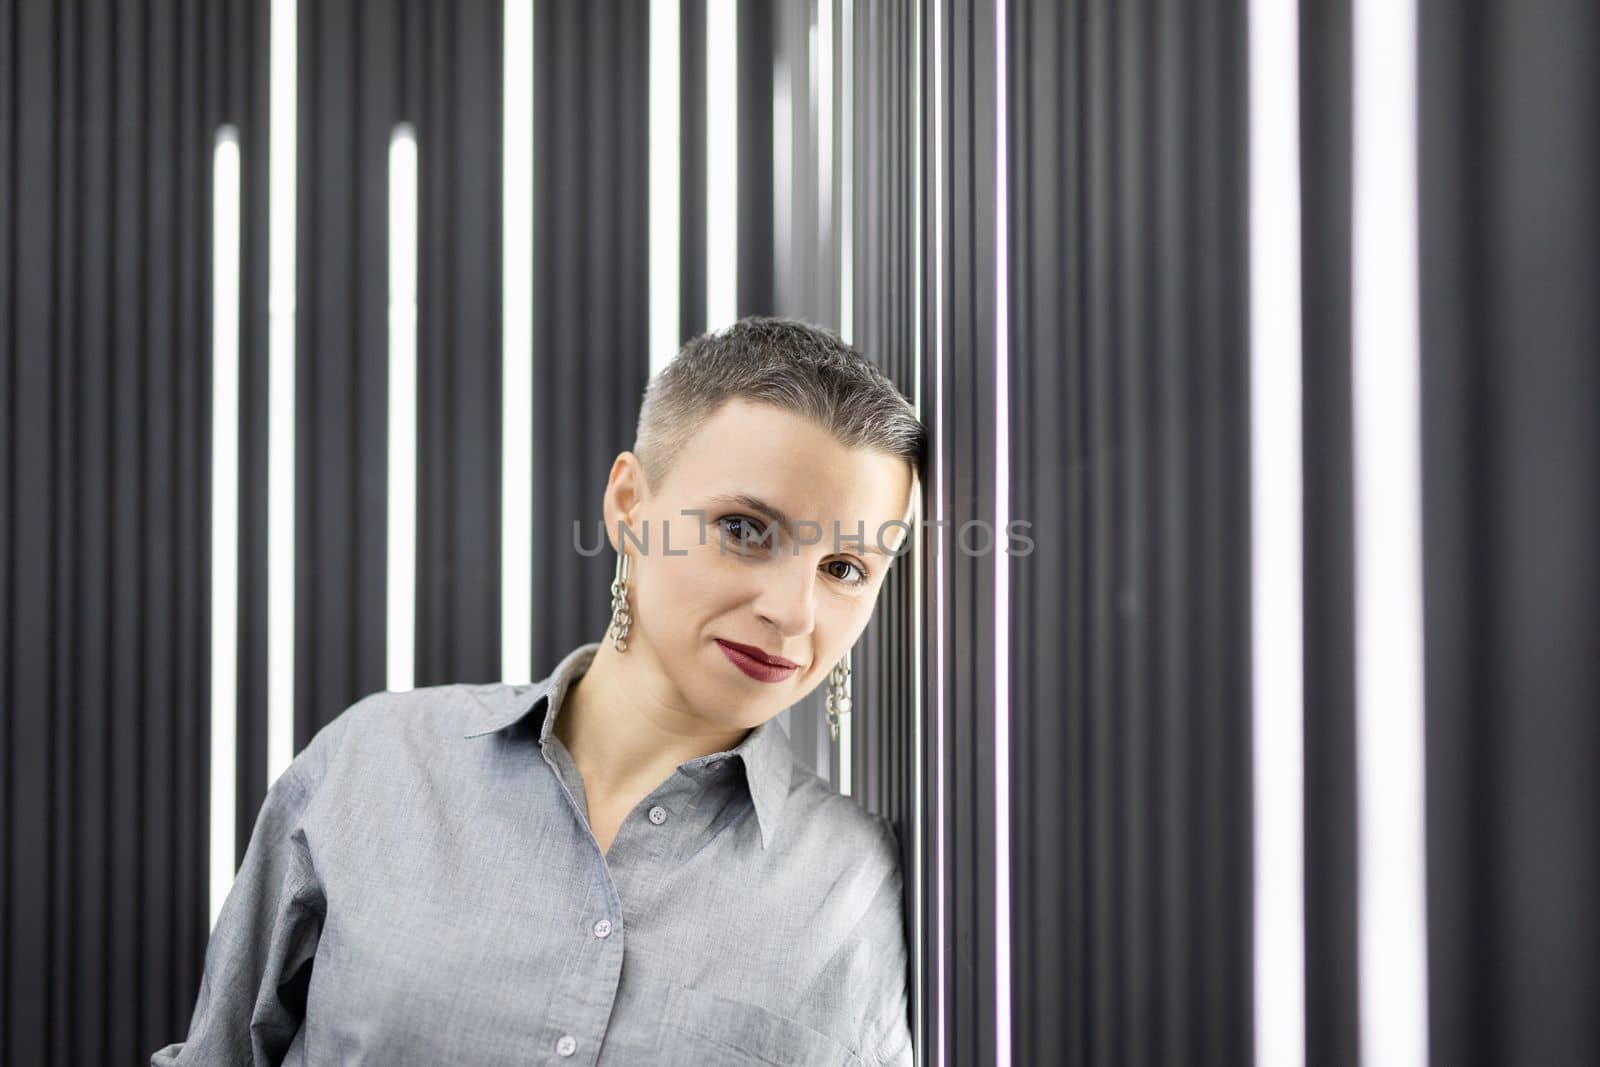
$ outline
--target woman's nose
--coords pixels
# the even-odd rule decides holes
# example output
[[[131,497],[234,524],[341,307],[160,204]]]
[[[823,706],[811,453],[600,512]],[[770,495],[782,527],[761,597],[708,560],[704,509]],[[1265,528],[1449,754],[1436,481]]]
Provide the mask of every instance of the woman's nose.
[[[791,557],[764,569],[762,591],[756,602],[757,613],[786,637],[809,634],[815,625],[816,567],[808,559]]]

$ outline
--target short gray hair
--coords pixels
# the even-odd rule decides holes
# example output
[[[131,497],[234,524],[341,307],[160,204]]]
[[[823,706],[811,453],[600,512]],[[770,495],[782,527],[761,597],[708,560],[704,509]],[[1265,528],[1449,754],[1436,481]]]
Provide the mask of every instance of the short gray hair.
[[[905,460],[919,478],[926,444],[926,432],[913,407],[885,374],[831,331],[795,320],[749,316],[724,329],[692,338],[647,386],[639,415],[634,448],[652,492],[665,480],[683,449],[702,424],[730,400],[739,399],[768,404],[812,420],[849,448],[866,448]]]

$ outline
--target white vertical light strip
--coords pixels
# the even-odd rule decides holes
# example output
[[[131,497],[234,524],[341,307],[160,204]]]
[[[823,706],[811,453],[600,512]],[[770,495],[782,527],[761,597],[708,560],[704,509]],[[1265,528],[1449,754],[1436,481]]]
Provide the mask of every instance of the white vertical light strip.
[[[387,586],[387,689],[396,693],[412,689],[414,684],[416,563],[417,375],[418,152],[414,130],[403,122],[394,129],[389,148],[389,251],[388,318],[389,331]]]
[[[840,212],[840,278],[839,282],[840,320],[840,336],[848,343],[853,343],[853,287],[854,283],[853,236],[853,0],[841,0],[841,23],[839,28],[841,63],[840,75]]]
[[[274,782],[294,757],[295,517],[295,390],[297,101],[296,0],[272,0],[270,37],[269,100],[268,484],[267,579],[268,592],[267,781]]]
[[[213,165],[213,330],[211,599],[209,865],[209,917],[212,930],[235,875],[237,684],[238,542],[239,534],[239,369],[241,166],[237,130],[225,125],[217,131]]]
[[[680,236],[681,214],[680,44],[681,0],[650,0],[649,83],[649,373],[651,378],[677,354],[681,341]]]
[[[1007,60],[1006,0],[996,0],[995,7],[995,328],[995,634],[994,657],[995,689],[995,954],[996,1066],[1010,1067],[1012,1050],[1010,799],[1009,559],[1004,538],[1009,522],[1009,364]]]
[[[1301,370],[1298,26],[1295,0],[1253,0],[1249,11],[1251,432],[1252,520],[1254,899],[1254,982],[1256,1063],[1276,1067],[1305,1063],[1302,691]]]
[[[1428,1061],[1425,880],[1423,619],[1422,614],[1416,87],[1416,9],[1414,0],[1357,0],[1353,10],[1352,339],[1356,604],[1356,729],[1357,735],[1359,975],[1362,1062],[1367,1067],[1420,1067]]]
[[[944,473],[944,361],[945,357],[944,240],[945,174],[944,161],[944,76],[942,0],[933,0],[934,194],[934,394],[935,534],[935,638],[940,676],[935,679],[935,793],[935,919],[937,1002],[937,1064],[942,1067],[947,1063],[948,1000],[947,995],[947,895],[946,704],[942,673],[947,669],[946,622],[948,612],[944,564],[940,561],[940,532],[948,522]]]
[[[738,135],[737,72],[737,0],[707,0],[705,5],[706,185],[705,216],[706,330],[717,330],[733,323],[737,316]]]
[[[502,220],[503,292],[502,353],[501,680],[511,685],[532,681],[532,555],[533,295],[534,214],[533,209],[533,0],[506,0],[504,7],[503,86]]]

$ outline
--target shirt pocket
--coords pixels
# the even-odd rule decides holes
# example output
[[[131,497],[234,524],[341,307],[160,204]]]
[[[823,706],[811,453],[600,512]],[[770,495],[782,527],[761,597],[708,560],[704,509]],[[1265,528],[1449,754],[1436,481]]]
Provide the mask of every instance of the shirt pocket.
[[[842,1043],[800,1022],[782,1016],[757,1005],[693,987],[670,986],[665,1001],[661,1039],[662,1050],[672,1055],[671,1063],[692,1063],[700,1067],[732,1067],[754,1063],[786,1067],[820,1067],[825,1064],[864,1067],[866,1062]]]

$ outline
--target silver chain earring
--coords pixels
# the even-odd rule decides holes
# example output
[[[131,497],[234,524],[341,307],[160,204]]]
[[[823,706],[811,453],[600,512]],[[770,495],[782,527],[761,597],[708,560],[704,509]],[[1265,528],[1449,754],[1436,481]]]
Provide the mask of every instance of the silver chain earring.
[[[838,742],[841,716],[849,714],[852,708],[851,691],[851,650],[847,650],[845,656],[831,670],[826,699],[827,715],[831,737],[834,742]]]
[[[610,586],[612,597],[612,614],[607,634],[612,637],[615,648],[620,652],[627,652],[627,636],[633,620],[628,601],[628,581],[630,562],[626,552],[619,552],[614,580]]]

